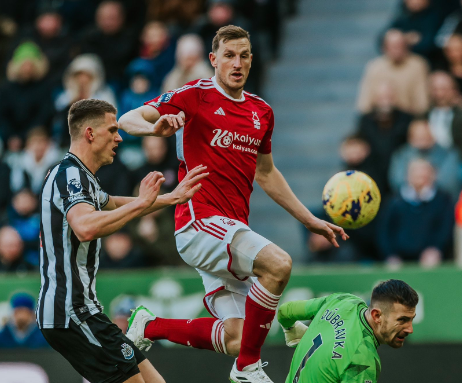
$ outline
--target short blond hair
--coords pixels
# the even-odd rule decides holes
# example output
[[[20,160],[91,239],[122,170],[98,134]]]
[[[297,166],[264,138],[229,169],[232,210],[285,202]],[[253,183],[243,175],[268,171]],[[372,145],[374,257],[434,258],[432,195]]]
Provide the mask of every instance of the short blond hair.
[[[217,32],[212,42],[212,52],[215,53],[218,51],[220,41],[226,42],[232,40],[244,38],[248,39],[251,48],[250,36],[249,32],[240,27],[232,25],[228,25],[220,28]]]

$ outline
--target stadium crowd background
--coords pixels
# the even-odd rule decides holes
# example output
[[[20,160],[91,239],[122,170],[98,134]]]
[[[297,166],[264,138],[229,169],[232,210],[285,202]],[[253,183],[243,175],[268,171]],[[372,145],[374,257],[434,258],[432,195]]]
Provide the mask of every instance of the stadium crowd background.
[[[0,176],[0,273],[37,273],[39,240],[38,194],[47,171],[68,149],[67,111],[72,103],[83,98],[99,98],[118,106],[119,115],[166,91],[180,87],[188,81],[214,75],[207,58],[215,31],[223,25],[236,24],[248,29],[252,36],[254,59],[247,90],[262,95],[266,64],[278,58],[283,20],[296,13],[296,0],[187,0],[66,1],[23,0],[0,3],[0,125],[1,151]],[[419,261],[423,267],[433,267],[454,257],[453,244],[454,215],[462,226],[462,203],[456,204],[461,190],[462,172],[460,157],[462,148],[462,11],[461,1],[403,0],[393,19],[377,40],[378,57],[365,65],[364,77],[358,87],[358,117],[354,133],[344,139],[339,151],[346,169],[363,170],[375,179],[382,193],[383,203],[379,216],[368,227],[349,233],[352,239],[340,251],[334,250],[321,236],[309,235],[306,244],[310,262],[386,262],[393,267],[404,261]],[[100,269],[121,269],[184,265],[175,249],[173,209],[167,209],[143,218],[104,240]],[[142,139],[123,135],[124,140],[113,165],[102,168],[97,174],[104,189],[111,195],[136,195],[137,185],[147,172],[159,169],[165,176],[164,192],[175,188],[177,165],[174,140],[151,137]],[[16,298],[11,301],[15,312],[19,306],[31,310],[29,300]]]

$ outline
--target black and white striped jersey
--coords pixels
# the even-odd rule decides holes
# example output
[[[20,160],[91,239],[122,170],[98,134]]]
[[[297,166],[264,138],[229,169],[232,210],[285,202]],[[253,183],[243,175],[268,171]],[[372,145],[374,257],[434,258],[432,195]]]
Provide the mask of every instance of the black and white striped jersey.
[[[72,153],[67,153],[63,160],[50,171],[45,180],[42,189],[40,210],[41,214],[40,245],[40,261],[41,287],[36,310],[37,321],[40,328],[68,328],[70,319],[79,324],[91,316],[103,310],[96,297],[95,284],[95,277],[98,269],[101,240],[97,239],[89,242],[80,242],[67,221],[67,212],[75,205],[79,203],[87,203],[100,210],[109,202],[109,196],[101,188],[95,175]]]

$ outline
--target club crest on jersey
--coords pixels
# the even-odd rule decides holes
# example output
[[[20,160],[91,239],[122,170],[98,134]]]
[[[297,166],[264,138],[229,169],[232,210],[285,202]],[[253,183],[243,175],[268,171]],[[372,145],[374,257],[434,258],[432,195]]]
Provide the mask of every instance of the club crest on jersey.
[[[134,356],[134,352],[133,348],[129,345],[125,343],[122,344],[122,349],[121,351],[125,359],[128,360],[132,359]]]
[[[156,103],[154,103],[154,107],[159,107],[161,103],[168,103],[171,99],[174,94],[174,92],[168,92],[161,95]]]
[[[81,193],[82,189],[82,186],[79,180],[78,180],[74,178],[70,180],[67,185],[67,190],[70,196],[72,196]]]
[[[252,112],[252,119],[254,123],[254,128],[256,129],[260,129],[260,125],[261,126],[259,118],[257,112]]]

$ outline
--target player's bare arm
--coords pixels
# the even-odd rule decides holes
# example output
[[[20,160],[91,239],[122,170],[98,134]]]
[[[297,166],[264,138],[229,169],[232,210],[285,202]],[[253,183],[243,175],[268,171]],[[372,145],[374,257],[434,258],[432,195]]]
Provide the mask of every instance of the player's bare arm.
[[[154,204],[143,212],[140,216],[143,216],[166,207],[186,203],[193,197],[195,193],[199,191],[202,185],[200,181],[210,174],[204,170],[208,167],[200,165],[191,170],[171,193],[168,193],[158,196]],[[103,210],[113,210],[121,207],[136,200],[136,197],[130,197],[110,196],[108,204],[104,208]]]
[[[69,210],[67,217],[69,224],[80,242],[86,242],[109,235],[120,229],[129,221],[139,216],[153,205],[156,200],[162,184],[165,180],[161,173],[157,172],[150,172],[141,182],[139,195],[136,199],[125,205],[117,209],[110,211],[97,211],[92,205],[84,203],[78,203]]]
[[[339,247],[336,238],[336,234],[340,235],[343,240],[350,238],[342,228],[323,220],[317,218],[303,205],[295,195],[279,170],[275,167],[271,153],[267,154],[263,154],[259,153],[257,159],[256,174],[255,179],[262,189],[277,203],[291,214],[295,218],[299,221],[309,230],[314,233],[322,235],[335,246]]]
[[[154,136],[167,137],[172,136],[175,132],[183,127],[185,122],[185,114],[181,111],[177,114],[166,114],[161,116],[157,109],[148,105],[144,105],[136,109],[130,111],[121,116],[118,122],[119,128],[131,135],[136,136]]]

